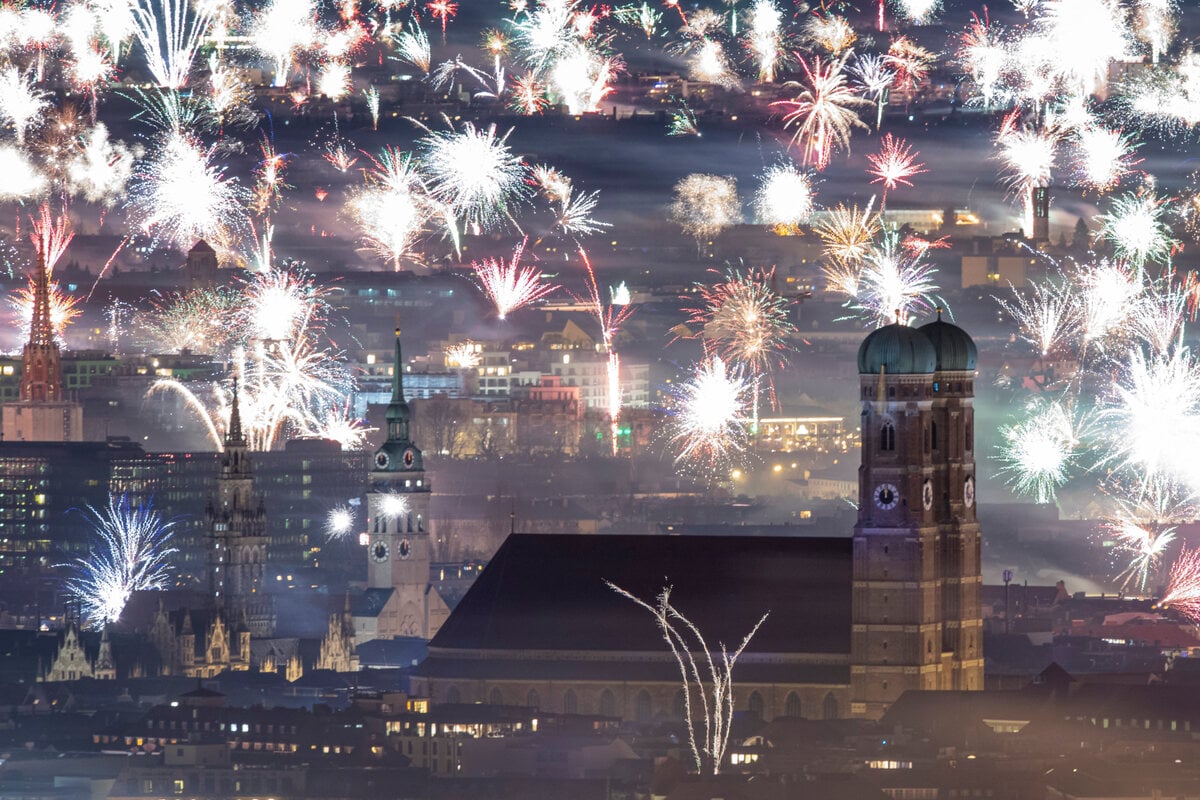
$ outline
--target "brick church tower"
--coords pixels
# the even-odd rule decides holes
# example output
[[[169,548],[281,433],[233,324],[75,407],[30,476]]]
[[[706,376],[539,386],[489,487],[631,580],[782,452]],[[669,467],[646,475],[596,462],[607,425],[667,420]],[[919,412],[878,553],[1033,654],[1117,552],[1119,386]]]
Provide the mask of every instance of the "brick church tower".
[[[939,319],[917,330],[897,323],[875,330],[859,348],[862,450],[859,478],[859,513],[853,540],[851,671],[852,715],[876,718],[906,690],[983,689],[980,548],[980,530],[976,519],[973,419],[973,381],[978,351],[970,337],[959,328]]]
[[[35,441],[58,442],[81,441],[83,433],[82,406],[64,398],[60,349],[55,337],[50,311],[50,279],[44,255],[39,252],[32,280],[33,306],[29,339],[22,350],[22,367],[19,402],[5,404],[0,412],[0,435],[6,441]]]

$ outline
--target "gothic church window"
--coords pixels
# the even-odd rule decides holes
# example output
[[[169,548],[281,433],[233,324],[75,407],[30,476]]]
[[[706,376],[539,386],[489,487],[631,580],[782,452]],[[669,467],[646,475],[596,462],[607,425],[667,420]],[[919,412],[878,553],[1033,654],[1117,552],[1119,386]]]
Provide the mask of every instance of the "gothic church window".
[[[536,689],[530,689],[527,695],[526,704],[528,707],[536,709],[540,708],[540,695]]]
[[[616,702],[614,694],[611,690],[606,689],[601,693],[599,707],[599,714],[603,716],[616,717]]]
[[[577,696],[574,690],[569,689],[564,693],[563,708],[564,713],[569,714],[578,714],[578,703]]]
[[[748,710],[751,717],[761,720],[763,718],[764,706],[764,702],[760,693],[756,691],[751,693],[748,700]]]
[[[832,693],[827,693],[823,702],[823,713],[824,719],[836,719],[838,716],[838,702]]]
[[[938,436],[938,431],[936,421],[931,421],[931,435],[932,449],[935,451],[939,449]]]
[[[890,421],[884,423],[881,430],[880,441],[880,451],[890,452],[895,450],[895,428]]]
[[[489,695],[489,704],[498,706],[503,704],[503,699],[501,691],[497,688],[493,688]]]
[[[638,722],[649,722],[653,716],[652,707],[652,701],[649,692],[645,690],[640,690],[636,698],[635,709],[635,715]]]
[[[786,698],[785,705],[785,714],[790,717],[799,717],[803,716],[802,711],[802,702],[800,696],[794,692],[789,692]]]

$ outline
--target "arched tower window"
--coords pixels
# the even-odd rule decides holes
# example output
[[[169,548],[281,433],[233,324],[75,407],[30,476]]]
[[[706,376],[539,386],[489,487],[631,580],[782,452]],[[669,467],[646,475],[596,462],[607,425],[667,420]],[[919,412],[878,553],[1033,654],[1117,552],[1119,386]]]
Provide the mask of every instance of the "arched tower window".
[[[827,693],[823,702],[823,715],[825,719],[838,719],[838,702],[832,693]]]
[[[755,691],[750,694],[748,701],[748,711],[751,716],[756,719],[762,719],[764,710],[764,702],[760,693]]]
[[[569,689],[564,693],[563,704],[563,711],[567,714],[578,714],[578,701],[576,693],[573,689]]]
[[[649,722],[653,716],[651,696],[647,690],[642,690],[637,693],[635,704],[635,717],[638,722]]]
[[[799,695],[795,692],[789,692],[786,698],[785,705],[785,715],[791,717],[803,717],[802,701]]]
[[[967,418],[965,425],[965,449],[968,451],[973,451],[973,421],[971,418]]]
[[[936,421],[931,421],[931,437],[932,449],[936,451],[939,449],[938,436],[938,429]]]
[[[603,716],[616,717],[616,703],[615,696],[611,690],[606,689],[601,693],[599,705],[599,714]]]
[[[894,425],[889,421],[885,421],[881,429],[880,438],[880,450],[886,452],[890,452],[895,450],[895,430]]]

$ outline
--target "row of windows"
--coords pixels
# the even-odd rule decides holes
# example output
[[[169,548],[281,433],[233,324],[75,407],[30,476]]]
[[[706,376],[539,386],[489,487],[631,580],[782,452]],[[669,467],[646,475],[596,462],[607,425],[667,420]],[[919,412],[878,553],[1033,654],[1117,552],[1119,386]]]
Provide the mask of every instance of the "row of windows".
[[[649,722],[654,716],[652,699],[648,690],[640,690],[635,698],[634,717],[638,722]],[[617,698],[613,691],[606,689],[601,693],[597,710],[598,715],[613,717],[618,716]],[[795,692],[789,692],[784,702],[784,715],[791,717],[804,717],[802,698]],[[759,691],[753,691],[747,699],[747,710],[754,718],[764,718],[765,702]],[[839,709],[836,697],[828,692],[822,702],[820,713],[823,719],[838,719]],[[571,714],[580,714],[578,695],[572,688],[563,693],[562,713]],[[672,705],[672,717],[682,720],[686,714],[686,703],[683,690],[676,690]],[[541,707],[540,693],[535,689],[530,689],[525,696],[525,706],[536,709]],[[504,705],[504,694],[497,686],[489,692],[488,702],[492,705]],[[462,703],[461,692],[453,686],[447,691],[446,702],[450,704]]]
[[[895,426],[888,420],[881,427],[879,443],[879,450],[885,452],[891,452],[895,450],[896,437]],[[939,440],[938,427],[936,421],[931,421],[930,426],[925,432],[924,448],[926,452],[939,450]],[[969,419],[965,426],[964,437],[965,448],[968,452],[973,451],[973,424]]]

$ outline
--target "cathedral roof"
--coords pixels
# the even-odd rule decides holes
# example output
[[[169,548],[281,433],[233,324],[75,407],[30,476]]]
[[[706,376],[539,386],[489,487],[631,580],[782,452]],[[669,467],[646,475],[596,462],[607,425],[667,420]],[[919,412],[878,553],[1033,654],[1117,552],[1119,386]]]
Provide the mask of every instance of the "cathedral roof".
[[[930,374],[936,370],[939,354],[930,339],[918,330],[899,323],[895,323],[877,329],[867,336],[860,345],[857,357],[859,374],[877,374],[882,370],[886,375],[909,374]]]
[[[380,614],[394,591],[392,588],[371,588],[365,590],[362,594],[353,596],[351,602],[351,612],[353,616],[362,617],[374,617]]]
[[[851,538],[783,537],[599,535],[592,536],[511,534],[430,643],[432,656],[420,669],[435,669],[438,650],[640,651],[665,652],[666,646],[651,614],[606,586],[609,581],[651,604],[664,587],[672,587],[671,604],[695,623],[714,648],[719,641],[734,648],[766,611],[771,613],[745,652],[850,654]]]
[[[975,370],[977,362],[977,348],[971,337],[960,327],[944,321],[940,309],[936,320],[917,329],[931,342],[935,349],[937,360],[936,369],[940,371],[947,370]]]

